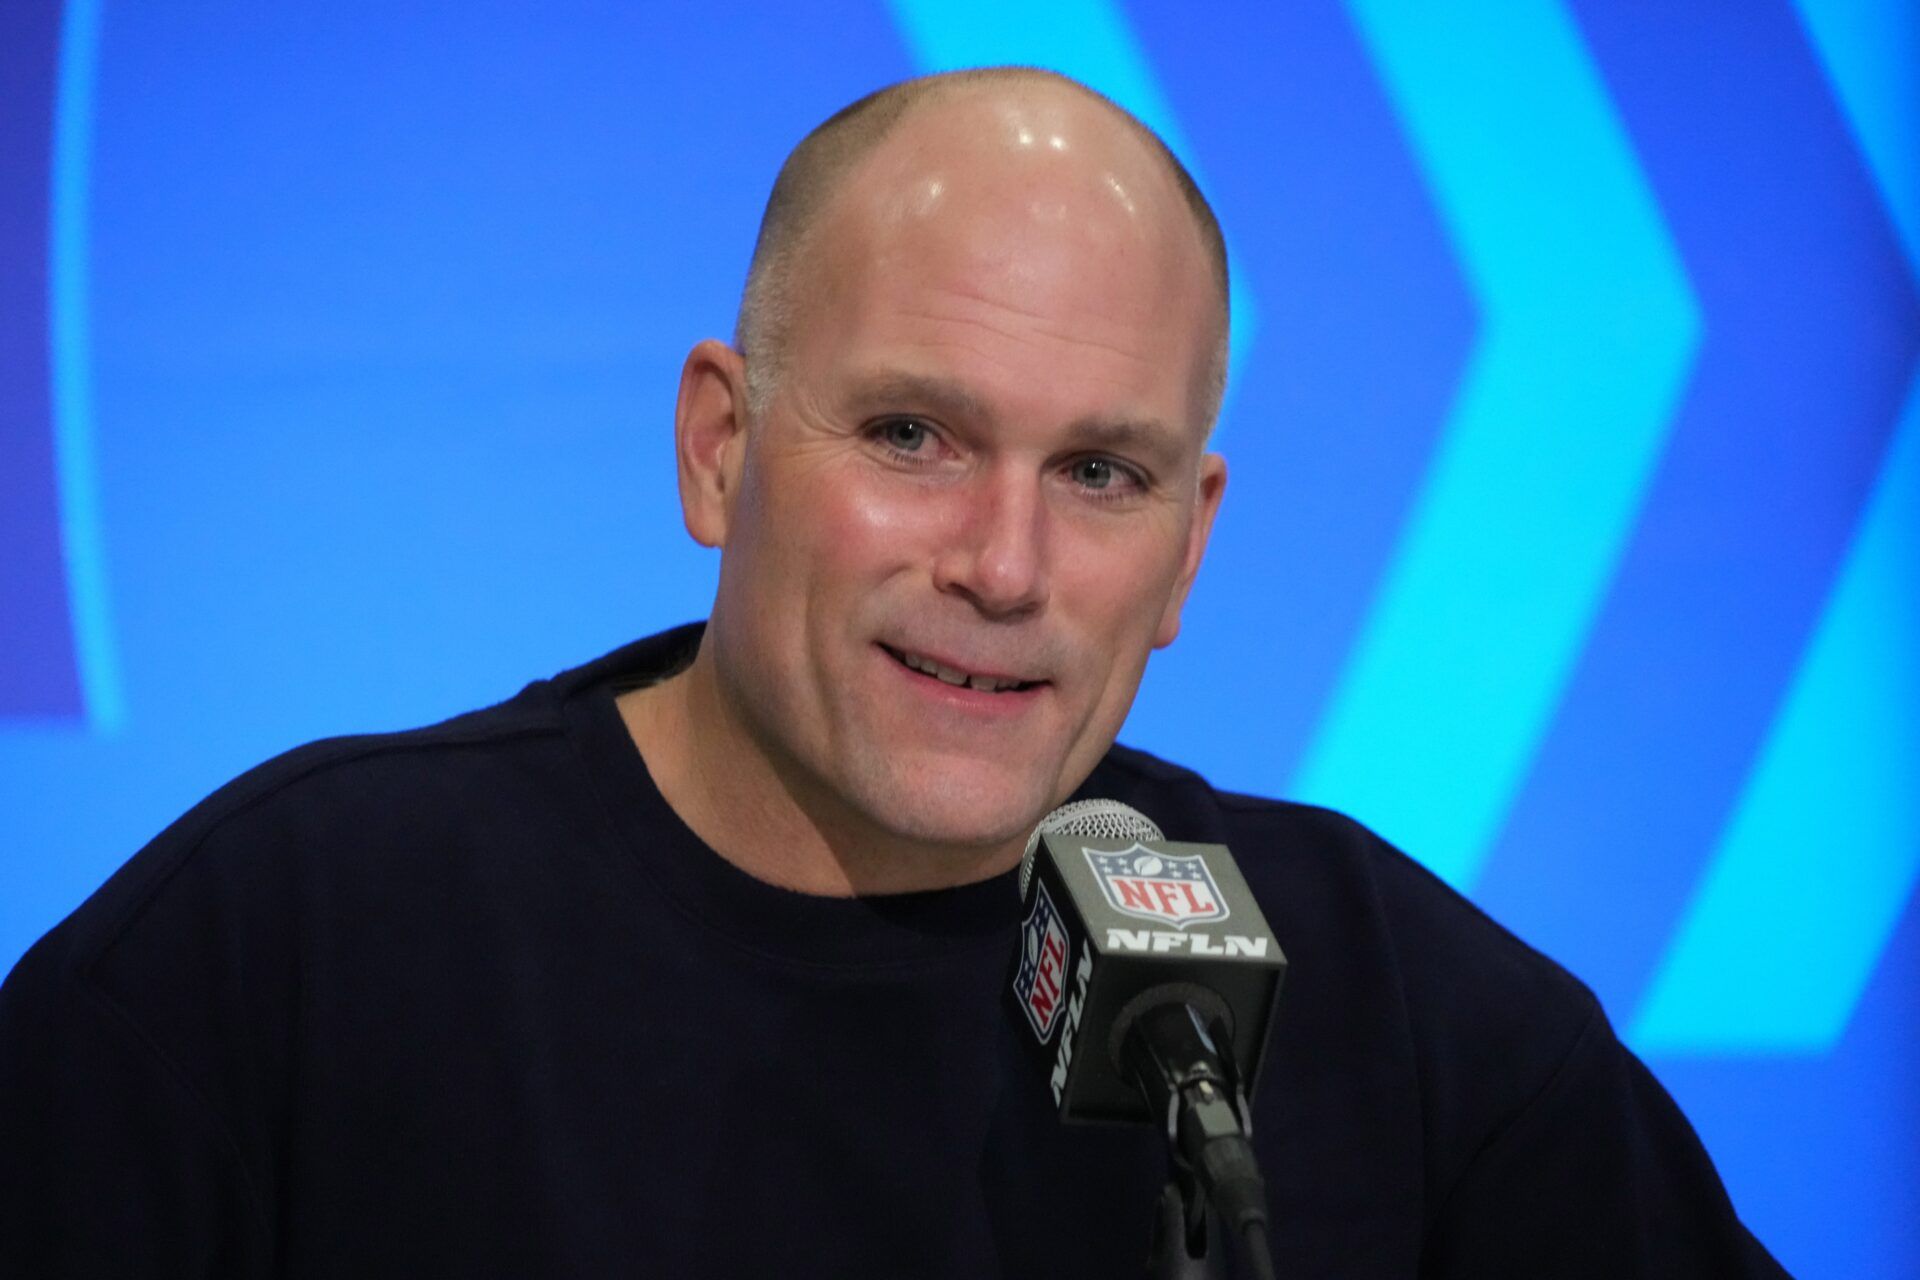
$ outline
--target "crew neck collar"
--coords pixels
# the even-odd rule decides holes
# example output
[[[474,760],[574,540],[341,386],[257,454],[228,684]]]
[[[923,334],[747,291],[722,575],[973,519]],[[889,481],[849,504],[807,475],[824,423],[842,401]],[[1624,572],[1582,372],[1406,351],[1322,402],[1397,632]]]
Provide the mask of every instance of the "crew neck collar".
[[[760,881],[720,856],[689,829],[661,794],[619,714],[615,699],[619,693],[665,677],[683,666],[698,643],[704,624],[692,624],[637,642],[558,679],[568,731],[612,821],[649,885],[693,921],[762,953],[810,964],[877,966],[921,963],[976,952],[990,945],[1013,946],[1020,907],[1016,873],[1010,872],[973,884],[931,891],[846,898],[805,894]]]

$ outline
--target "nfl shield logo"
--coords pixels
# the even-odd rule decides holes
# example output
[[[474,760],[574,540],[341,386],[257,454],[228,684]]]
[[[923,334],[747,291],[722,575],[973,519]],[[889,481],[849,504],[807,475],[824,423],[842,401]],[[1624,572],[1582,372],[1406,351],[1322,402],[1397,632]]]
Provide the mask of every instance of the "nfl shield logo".
[[[1023,927],[1021,954],[1013,985],[1015,995],[1041,1043],[1047,1042],[1056,1026],[1065,1003],[1063,999],[1069,938],[1043,883],[1037,885],[1033,903]]]
[[[1226,919],[1229,910],[1201,855],[1178,855],[1150,850],[1136,842],[1131,848],[1113,854],[1082,847],[1111,908],[1126,915],[1183,928],[1192,923],[1206,923]]]

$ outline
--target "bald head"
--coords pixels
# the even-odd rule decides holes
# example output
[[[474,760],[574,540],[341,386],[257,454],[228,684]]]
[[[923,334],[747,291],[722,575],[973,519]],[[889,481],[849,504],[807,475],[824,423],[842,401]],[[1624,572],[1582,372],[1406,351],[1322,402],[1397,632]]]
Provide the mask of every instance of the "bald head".
[[[735,344],[746,355],[750,406],[756,416],[764,409],[786,367],[801,301],[822,283],[814,278],[846,226],[924,214],[944,200],[969,194],[950,190],[988,173],[1039,194],[1065,170],[1104,187],[1106,202],[1139,226],[1188,243],[1217,294],[1217,336],[1201,379],[1199,415],[1210,424],[1225,385],[1228,263],[1219,224],[1191,176],[1157,135],[1111,101],[1067,77],[1033,68],[985,68],[908,80],[873,93],[836,113],[802,140],[783,164],[765,210],[737,322]]]

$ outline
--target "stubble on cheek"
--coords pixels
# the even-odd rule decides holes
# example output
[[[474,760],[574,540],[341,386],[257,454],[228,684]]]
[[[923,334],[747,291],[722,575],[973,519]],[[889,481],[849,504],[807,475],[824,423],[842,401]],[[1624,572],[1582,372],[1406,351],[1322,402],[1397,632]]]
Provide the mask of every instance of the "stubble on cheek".
[[[839,470],[852,462],[832,441],[804,435],[779,442],[755,441],[738,499],[738,540],[730,542],[722,575],[728,628],[745,642],[733,646],[735,712],[791,788],[829,784],[857,750],[858,731],[849,733],[849,722],[864,718],[853,640],[861,604],[856,562],[848,560],[847,476]],[[774,429],[795,433],[794,423],[781,423]]]

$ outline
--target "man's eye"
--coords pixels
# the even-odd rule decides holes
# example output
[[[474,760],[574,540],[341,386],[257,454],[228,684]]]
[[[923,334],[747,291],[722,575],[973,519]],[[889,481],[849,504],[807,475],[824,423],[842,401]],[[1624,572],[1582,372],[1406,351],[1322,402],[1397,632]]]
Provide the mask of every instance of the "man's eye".
[[[1093,489],[1107,489],[1114,481],[1114,469],[1111,463],[1104,459],[1083,459],[1074,464],[1073,470],[1076,481],[1085,487]]]
[[[1070,465],[1069,474],[1073,482],[1084,489],[1117,495],[1140,486],[1139,477],[1128,468],[1109,459],[1100,457],[1091,457],[1077,460]]]
[[[902,452],[913,453],[919,452],[927,443],[930,433],[925,423],[911,417],[888,420],[879,425],[877,434],[884,443]]]

